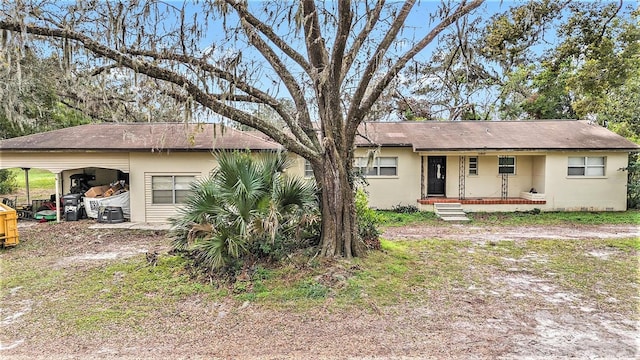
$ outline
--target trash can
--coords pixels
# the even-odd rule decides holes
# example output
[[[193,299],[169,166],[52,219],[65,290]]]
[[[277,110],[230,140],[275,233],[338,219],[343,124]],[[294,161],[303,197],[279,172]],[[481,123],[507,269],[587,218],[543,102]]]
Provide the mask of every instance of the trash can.
[[[63,204],[65,207],[69,205],[73,206],[77,206],[82,203],[81,202],[81,197],[82,199],[83,195],[78,193],[76,194],[71,193],[63,196],[62,199]]]
[[[67,194],[62,197],[62,201],[64,208],[64,217],[66,221],[76,221],[85,218],[84,205],[82,200],[83,194]]]
[[[125,221],[123,214],[122,207],[111,206],[107,206],[99,209],[97,221],[101,223],[120,223]]]
[[[7,205],[0,203],[0,242],[3,247],[15,246],[19,243],[19,239],[17,227],[17,214],[16,210],[12,208]]]

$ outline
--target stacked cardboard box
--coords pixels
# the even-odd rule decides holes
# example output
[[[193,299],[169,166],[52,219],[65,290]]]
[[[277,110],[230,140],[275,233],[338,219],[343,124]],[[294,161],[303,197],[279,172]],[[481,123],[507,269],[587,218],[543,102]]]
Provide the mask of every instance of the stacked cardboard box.
[[[128,191],[128,186],[125,185],[123,181],[117,181],[109,185],[95,186],[86,191],[84,195],[86,197],[92,198],[105,197],[109,197],[113,195],[121,194],[123,192]]]

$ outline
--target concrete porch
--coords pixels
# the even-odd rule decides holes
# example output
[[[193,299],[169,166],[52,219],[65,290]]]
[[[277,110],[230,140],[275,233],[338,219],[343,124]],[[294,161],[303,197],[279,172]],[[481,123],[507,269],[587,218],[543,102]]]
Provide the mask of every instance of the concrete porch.
[[[469,205],[542,205],[546,204],[546,200],[532,199],[528,199],[519,197],[515,198],[491,198],[487,197],[481,198],[469,198],[461,199],[457,198],[435,197],[431,197],[424,199],[419,199],[418,203],[422,205],[431,205],[439,203],[457,203]]]

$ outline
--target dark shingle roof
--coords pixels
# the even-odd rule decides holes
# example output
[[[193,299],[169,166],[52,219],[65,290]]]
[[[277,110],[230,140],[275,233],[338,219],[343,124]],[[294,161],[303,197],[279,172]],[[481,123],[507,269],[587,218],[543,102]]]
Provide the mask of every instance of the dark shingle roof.
[[[602,127],[585,121],[566,120],[546,121],[474,121],[452,122],[372,122],[363,124],[360,129],[361,135],[356,140],[357,146],[411,146],[415,151],[516,150],[615,150],[638,151],[640,146]],[[262,150],[282,149],[280,145],[259,132],[238,130],[213,124],[154,123],[121,123],[117,124],[90,124],[0,141],[0,150],[34,151],[210,151],[215,149]]]
[[[541,121],[468,121],[446,122],[407,122],[365,123],[360,130],[374,145],[393,146],[411,146],[415,151],[444,150],[574,150],[582,149],[589,150],[639,150],[640,146],[598,125],[579,120],[543,120]],[[371,143],[360,136],[357,140],[357,145],[364,146]]]
[[[273,150],[282,148],[280,145],[257,132],[251,131],[241,131],[228,127],[211,124],[155,123],[120,123],[118,124],[94,124],[84,125],[0,141],[0,150],[74,151],[91,151],[95,150],[122,151],[210,151],[214,149],[263,150]]]

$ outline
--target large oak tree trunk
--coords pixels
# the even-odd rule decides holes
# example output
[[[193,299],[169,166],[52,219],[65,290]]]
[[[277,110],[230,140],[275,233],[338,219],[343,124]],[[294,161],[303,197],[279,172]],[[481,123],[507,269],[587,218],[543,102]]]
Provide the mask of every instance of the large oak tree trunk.
[[[323,160],[322,168],[316,178],[321,187],[322,234],[321,247],[321,255],[329,257],[344,257],[349,258],[362,255],[365,250],[364,244],[358,236],[355,207],[355,200],[353,184],[350,180],[351,160],[348,154],[339,155],[338,151],[328,149]]]

